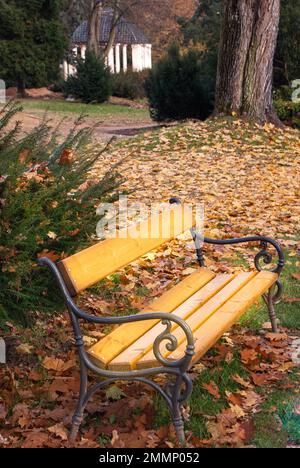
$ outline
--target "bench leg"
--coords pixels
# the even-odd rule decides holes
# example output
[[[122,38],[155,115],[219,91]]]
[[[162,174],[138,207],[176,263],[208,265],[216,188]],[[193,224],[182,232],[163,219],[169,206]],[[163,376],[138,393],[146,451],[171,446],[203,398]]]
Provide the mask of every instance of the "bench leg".
[[[80,393],[78,402],[77,407],[73,416],[72,421],[72,425],[69,437],[70,442],[74,442],[78,434],[81,424],[83,420],[83,414],[85,406],[85,402],[87,393],[88,380],[87,373],[87,369],[84,363],[81,360],[80,365]]]
[[[181,409],[179,408],[177,409],[176,407],[176,416],[173,417],[173,423],[176,433],[177,438],[180,444],[180,445],[184,446],[186,441],[185,438],[184,424],[183,419],[181,413]]]
[[[173,423],[176,433],[180,445],[184,446],[186,441],[185,439],[184,422],[182,414],[182,406],[187,399],[190,395],[192,391],[192,382],[188,376],[185,377],[185,381],[184,382],[182,376],[178,376],[172,388],[172,417]],[[185,390],[182,394],[182,387],[183,383],[186,387]]]
[[[267,294],[266,293],[263,297],[267,306],[271,323],[272,327],[272,331],[275,333],[278,333],[278,327],[275,309],[275,304],[279,303],[280,301],[281,296],[282,292],[282,286],[280,282],[278,281],[275,285],[271,287]],[[277,287],[277,292],[276,290]]]
[[[270,297],[270,292],[268,295],[268,307],[269,315],[272,327],[273,334],[274,333],[278,333],[278,329],[277,320],[276,316],[274,303],[272,297]]]

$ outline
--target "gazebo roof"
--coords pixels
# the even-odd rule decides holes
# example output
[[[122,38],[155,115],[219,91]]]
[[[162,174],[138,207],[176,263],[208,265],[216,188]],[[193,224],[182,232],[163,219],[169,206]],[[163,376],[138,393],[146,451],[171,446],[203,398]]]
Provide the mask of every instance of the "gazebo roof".
[[[150,42],[144,34],[140,30],[135,24],[123,18],[121,18],[118,23],[116,30],[115,43],[126,44],[150,44]],[[109,35],[111,28],[113,16],[113,9],[104,9],[101,19],[100,32],[100,43],[106,44],[109,39]],[[77,28],[73,34],[72,39],[73,44],[83,44],[87,43],[88,39],[88,21],[83,21]]]

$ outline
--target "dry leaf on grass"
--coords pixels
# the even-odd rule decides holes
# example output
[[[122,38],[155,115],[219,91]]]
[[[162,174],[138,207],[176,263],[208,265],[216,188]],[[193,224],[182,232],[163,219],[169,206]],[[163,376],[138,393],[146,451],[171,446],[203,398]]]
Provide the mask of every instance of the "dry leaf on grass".
[[[203,388],[205,389],[213,396],[217,399],[220,399],[221,397],[219,390],[219,389],[216,384],[212,381],[207,384],[203,384]]]

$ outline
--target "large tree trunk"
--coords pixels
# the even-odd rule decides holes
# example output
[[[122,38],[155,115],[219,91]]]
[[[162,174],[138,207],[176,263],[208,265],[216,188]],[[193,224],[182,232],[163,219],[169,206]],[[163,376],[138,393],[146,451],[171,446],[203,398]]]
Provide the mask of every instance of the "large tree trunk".
[[[280,124],[272,103],[272,89],[273,63],[279,27],[280,11],[280,0],[223,0],[223,10],[216,92],[215,115],[236,113],[247,117],[260,123],[269,122]]]

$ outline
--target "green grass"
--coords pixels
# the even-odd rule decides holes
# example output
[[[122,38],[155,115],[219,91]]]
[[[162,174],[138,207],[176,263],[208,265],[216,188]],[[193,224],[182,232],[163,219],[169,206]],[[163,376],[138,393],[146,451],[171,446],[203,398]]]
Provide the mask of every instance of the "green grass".
[[[108,119],[112,116],[115,120],[118,117],[122,117],[144,121],[145,120],[150,120],[148,109],[136,109],[128,107],[105,103],[103,104],[87,104],[75,102],[70,102],[62,100],[31,100],[25,99],[20,101],[25,111],[26,110],[40,110],[64,114],[84,114],[93,117],[101,118],[102,117]]]
[[[255,432],[252,440],[252,444],[259,448],[285,448],[288,442],[295,444],[300,444],[300,415],[296,413],[296,407],[299,406],[299,394],[295,394],[295,389],[281,390],[283,389],[275,389],[268,397],[261,407],[261,412],[255,416],[254,421]],[[289,378],[290,383],[294,383],[296,388],[299,387],[300,381],[299,373],[295,372]]]
[[[224,361],[220,363],[219,367],[203,370],[194,381],[194,385],[193,392],[190,398],[189,403],[191,410],[190,415],[190,419],[186,426],[186,430],[192,430],[195,436],[205,439],[210,437],[206,427],[204,416],[212,416],[221,412],[227,405],[225,392],[234,392],[241,390],[241,386],[231,378],[234,375],[238,375],[244,378],[247,377],[247,373],[241,364],[237,352],[232,361],[228,363]],[[156,397],[155,401],[156,417],[155,425],[158,427],[170,422],[170,417],[167,406],[161,397]],[[203,384],[207,384],[213,381],[217,386],[222,397],[218,400],[211,395],[203,388]]]

